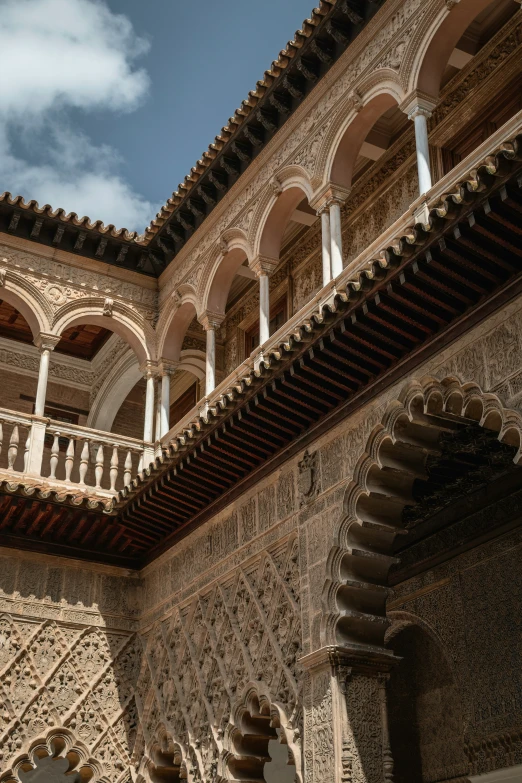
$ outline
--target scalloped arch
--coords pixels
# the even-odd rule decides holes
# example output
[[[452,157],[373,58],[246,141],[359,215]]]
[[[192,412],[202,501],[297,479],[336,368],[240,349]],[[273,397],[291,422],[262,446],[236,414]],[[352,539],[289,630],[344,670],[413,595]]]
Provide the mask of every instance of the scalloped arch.
[[[276,738],[274,729],[279,728],[282,732],[284,744],[288,746],[289,757],[295,766],[295,783],[303,783],[302,760],[297,731],[287,714],[283,705],[272,699],[269,688],[261,681],[251,681],[245,685],[241,696],[231,711],[230,722],[225,732],[224,741],[225,750],[222,755],[222,781],[228,781],[231,766],[240,758],[242,770],[245,764],[252,765],[252,770],[258,772],[262,770],[266,756],[259,756],[259,737],[266,739],[267,748],[269,740]],[[248,748],[248,741],[245,741],[245,733],[251,731],[253,722],[256,726],[257,740],[253,748]]]
[[[25,750],[20,754],[6,771],[0,774],[0,783],[21,783],[19,774],[35,768],[37,759],[46,757],[57,758],[67,758],[69,762],[69,772],[76,771],[82,771],[82,783],[110,783],[109,778],[104,775],[103,765],[90,755],[88,748],[81,742],[77,740],[74,734],[70,729],[62,728],[53,728],[36,740],[28,740]]]
[[[321,630],[321,644],[347,644],[382,650],[388,625],[386,610],[389,571],[395,561],[393,557],[393,541],[404,532],[401,512],[405,506],[414,504],[411,490],[415,479],[425,475],[424,466],[427,454],[437,448],[440,435],[445,429],[456,431],[472,424],[494,431],[499,441],[515,449],[513,461],[517,465],[522,464],[522,418],[517,412],[504,408],[497,395],[485,393],[474,383],[462,383],[453,376],[440,382],[429,375],[419,380],[412,379],[403,389],[398,398],[390,403],[381,421],[371,433],[345,493],[343,516],[339,522],[335,543],[328,556],[326,567],[326,579],[322,596],[324,612]]]

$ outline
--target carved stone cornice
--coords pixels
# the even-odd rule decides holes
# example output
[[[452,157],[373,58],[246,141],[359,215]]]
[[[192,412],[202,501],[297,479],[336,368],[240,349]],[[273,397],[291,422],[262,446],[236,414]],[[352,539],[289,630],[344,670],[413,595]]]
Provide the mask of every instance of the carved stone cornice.
[[[354,646],[350,647],[338,645],[330,645],[319,649],[301,658],[299,662],[305,670],[311,671],[319,669],[330,668],[333,672],[340,668],[371,674],[377,674],[383,672],[388,672],[401,660],[385,648]]]

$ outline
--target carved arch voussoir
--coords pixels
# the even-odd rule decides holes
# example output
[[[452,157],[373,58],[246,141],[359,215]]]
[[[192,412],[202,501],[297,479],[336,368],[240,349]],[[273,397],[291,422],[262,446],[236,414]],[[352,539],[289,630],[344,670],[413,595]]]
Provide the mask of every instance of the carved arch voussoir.
[[[36,321],[41,332],[50,332],[53,319],[53,309],[51,304],[39,288],[35,285],[24,275],[8,267],[6,267],[7,272],[3,286],[1,290],[8,293],[10,292],[24,303]],[[28,321],[27,314],[23,313]],[[33,329],[34,332],[34,325],[30,324]]]
[[[432,39],[448,15],[449,9],[445,0],[438,0],[438,3],[426,4],[425,13],[411,36],[405,51],[399,73],[400,80],[404,87],[405,93],[409,94],[417,88],[421,69]]]
[[[88,748],[78,740],[70,729],[62,728],[55,728],[48,731],[46,735],[32,741],[28,739],[28,746],[15,760],[8,769],[0,774],[0,783],[21,783],[20,774],[35,768],[38,760],[46,757],[57,758],[66,758],[69,762],[68,772],[82,772],[82,783],[110,783],[109,778],[104,775],[105,771],[102,765],[90,755]]]
[[[413,380],[404,387],[397,399],[391,402],[381,420],[371,433],[345,493],[343,515],[339,523],[335,542],[328,556],[322,597],[324,612],[321,633],[321,644],[350,644],[381,649],[389,622],[386,615],[388,573],[394,562],[392,545],[396,535],[403,535],[402,508],[415,503],[409,495],[415,479],[423,476],[427,454],[437,449],[438,440],[445,428],[457,428],[473,424],[496,433],[500,442],[514,449],[513,463],[522,465],[522,417],[515,411],[504,408],[496,394],[484,393],[476,383],[462,383],[453,376],[440,381],[428,375],[420,380]]]

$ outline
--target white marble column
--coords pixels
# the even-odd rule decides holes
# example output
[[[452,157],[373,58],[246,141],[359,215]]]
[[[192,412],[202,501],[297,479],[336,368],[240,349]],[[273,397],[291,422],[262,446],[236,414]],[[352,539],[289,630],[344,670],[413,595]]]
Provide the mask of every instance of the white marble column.
[[[408,118],[414,121],[415,129],[416,149],[419,185],[419,194],[423,195],[431,189],[432,183],[430,164],[429,144],[427,120],[431,117],[431,110],[424,106],[417,104],[408,112]]]
[[[259,301],[260,305],[259,318],[259,325],[260,345],[262,345],[270,338],[270,307],[269,284],[269,277],[267,272],[261,272],[259,276]]]
[[[162,395],[162,382],[161,377],[158,377],[155,382],[155,430],[154,428],[155,441],[159,441],[161,438],[161,417]]]
[[[221,324],[224,318],[224,314],[207,312],[199,319],[206,332],[206,370],[205,393],[207,397],[212,393],[216,386],[216,331]]]
[[[31,428],[26,468],[28,474],[40,477],[45,439],[46,427],[46,421],[44,420],[46,396],[49,372],[50,358],[51,353],[60,340],[58,336],[42,333],[35,340],[35,344],[40,351],[40,360],[38,381],[35,404],[35,416],[41,419],[34,419]]]
[[[43,416],[44,414],[51,353],[61,338],[51,335],[46,335],[42,334],[34,341],[40,351],[40,358],[39,373],[34,413],[38,416]]]
[[[334,198],[329,200],[330,234],[331,232],[331,271],[333,279],[337,278],[343,270],[342,226],[341,225],[341,204],[340,200]]]
[[[329,208],[324,204],[323,206],[318,212],[321,218],[322,238],[322,277],[323,287],[327,285],[332,279],[331,256],[331,241],[330,218]]]
[[[144,420],[144,441],[150,443],[153,439],[154,413],[154,402],[155,378],[152,369],[148,368],[145,373],[146,383],[145,415]]]
[[[259,280],[259,325],[260,347],[270,338],[270,306],[269,283],[269,277],[276,267],[278,263],[277,259],[273,259],[265,256],[258,256],[250,265],[255,272]]]
[[[160,429],[160,438],[164,437],[170,429],[169,418],[170,420],[170,391],[171,373],[167,371],[162,371],[161,384],[161,406]]]

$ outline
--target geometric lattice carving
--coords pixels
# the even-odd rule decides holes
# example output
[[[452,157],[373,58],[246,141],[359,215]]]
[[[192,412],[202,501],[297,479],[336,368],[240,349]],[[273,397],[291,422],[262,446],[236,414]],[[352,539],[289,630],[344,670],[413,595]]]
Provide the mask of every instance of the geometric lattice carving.
[[[178,759],[179,775],[185,769],[190,779],[195,781],[228,780],[227,761],[233,752],[231,728],[234,724],[234,711],[243,703],[245,691],[254,683],[263,695],[264,710],[273,710],[274,725],[266,734],[266,742],[277,736],[274,726],[291,732],[300,712],[300,668],[298,662],[301,643],[298,548],[296,539],[290,539],[177,608],[167,618],[154,624],[144,643],[147,666],[143,665],[137,687],[140,728],[136,748],[146,748],[147,763],[140,765],[140,749],[134,756],[134,762],[144,777],[158,767],[160,750],[164,763],[167,756]]]
[[[85,762],[91,776],[115,783],[126,781],[134,742],[137,732],[137,718],[134,701],[134,690],[141,652],[135,638],[108,632],[98,628],[88,628],[81,632],[64,624],[52,621],[32,625],[32,632],[21,632],[17,620],[7,615],[0,617],[0,701],[4,707],[0,727],[0,759],[3,770],[9,769],[0,779],[16,779],[17,771],[35,767],[35,758],[46,755],[53,757],[67,756],[75,769]]]

